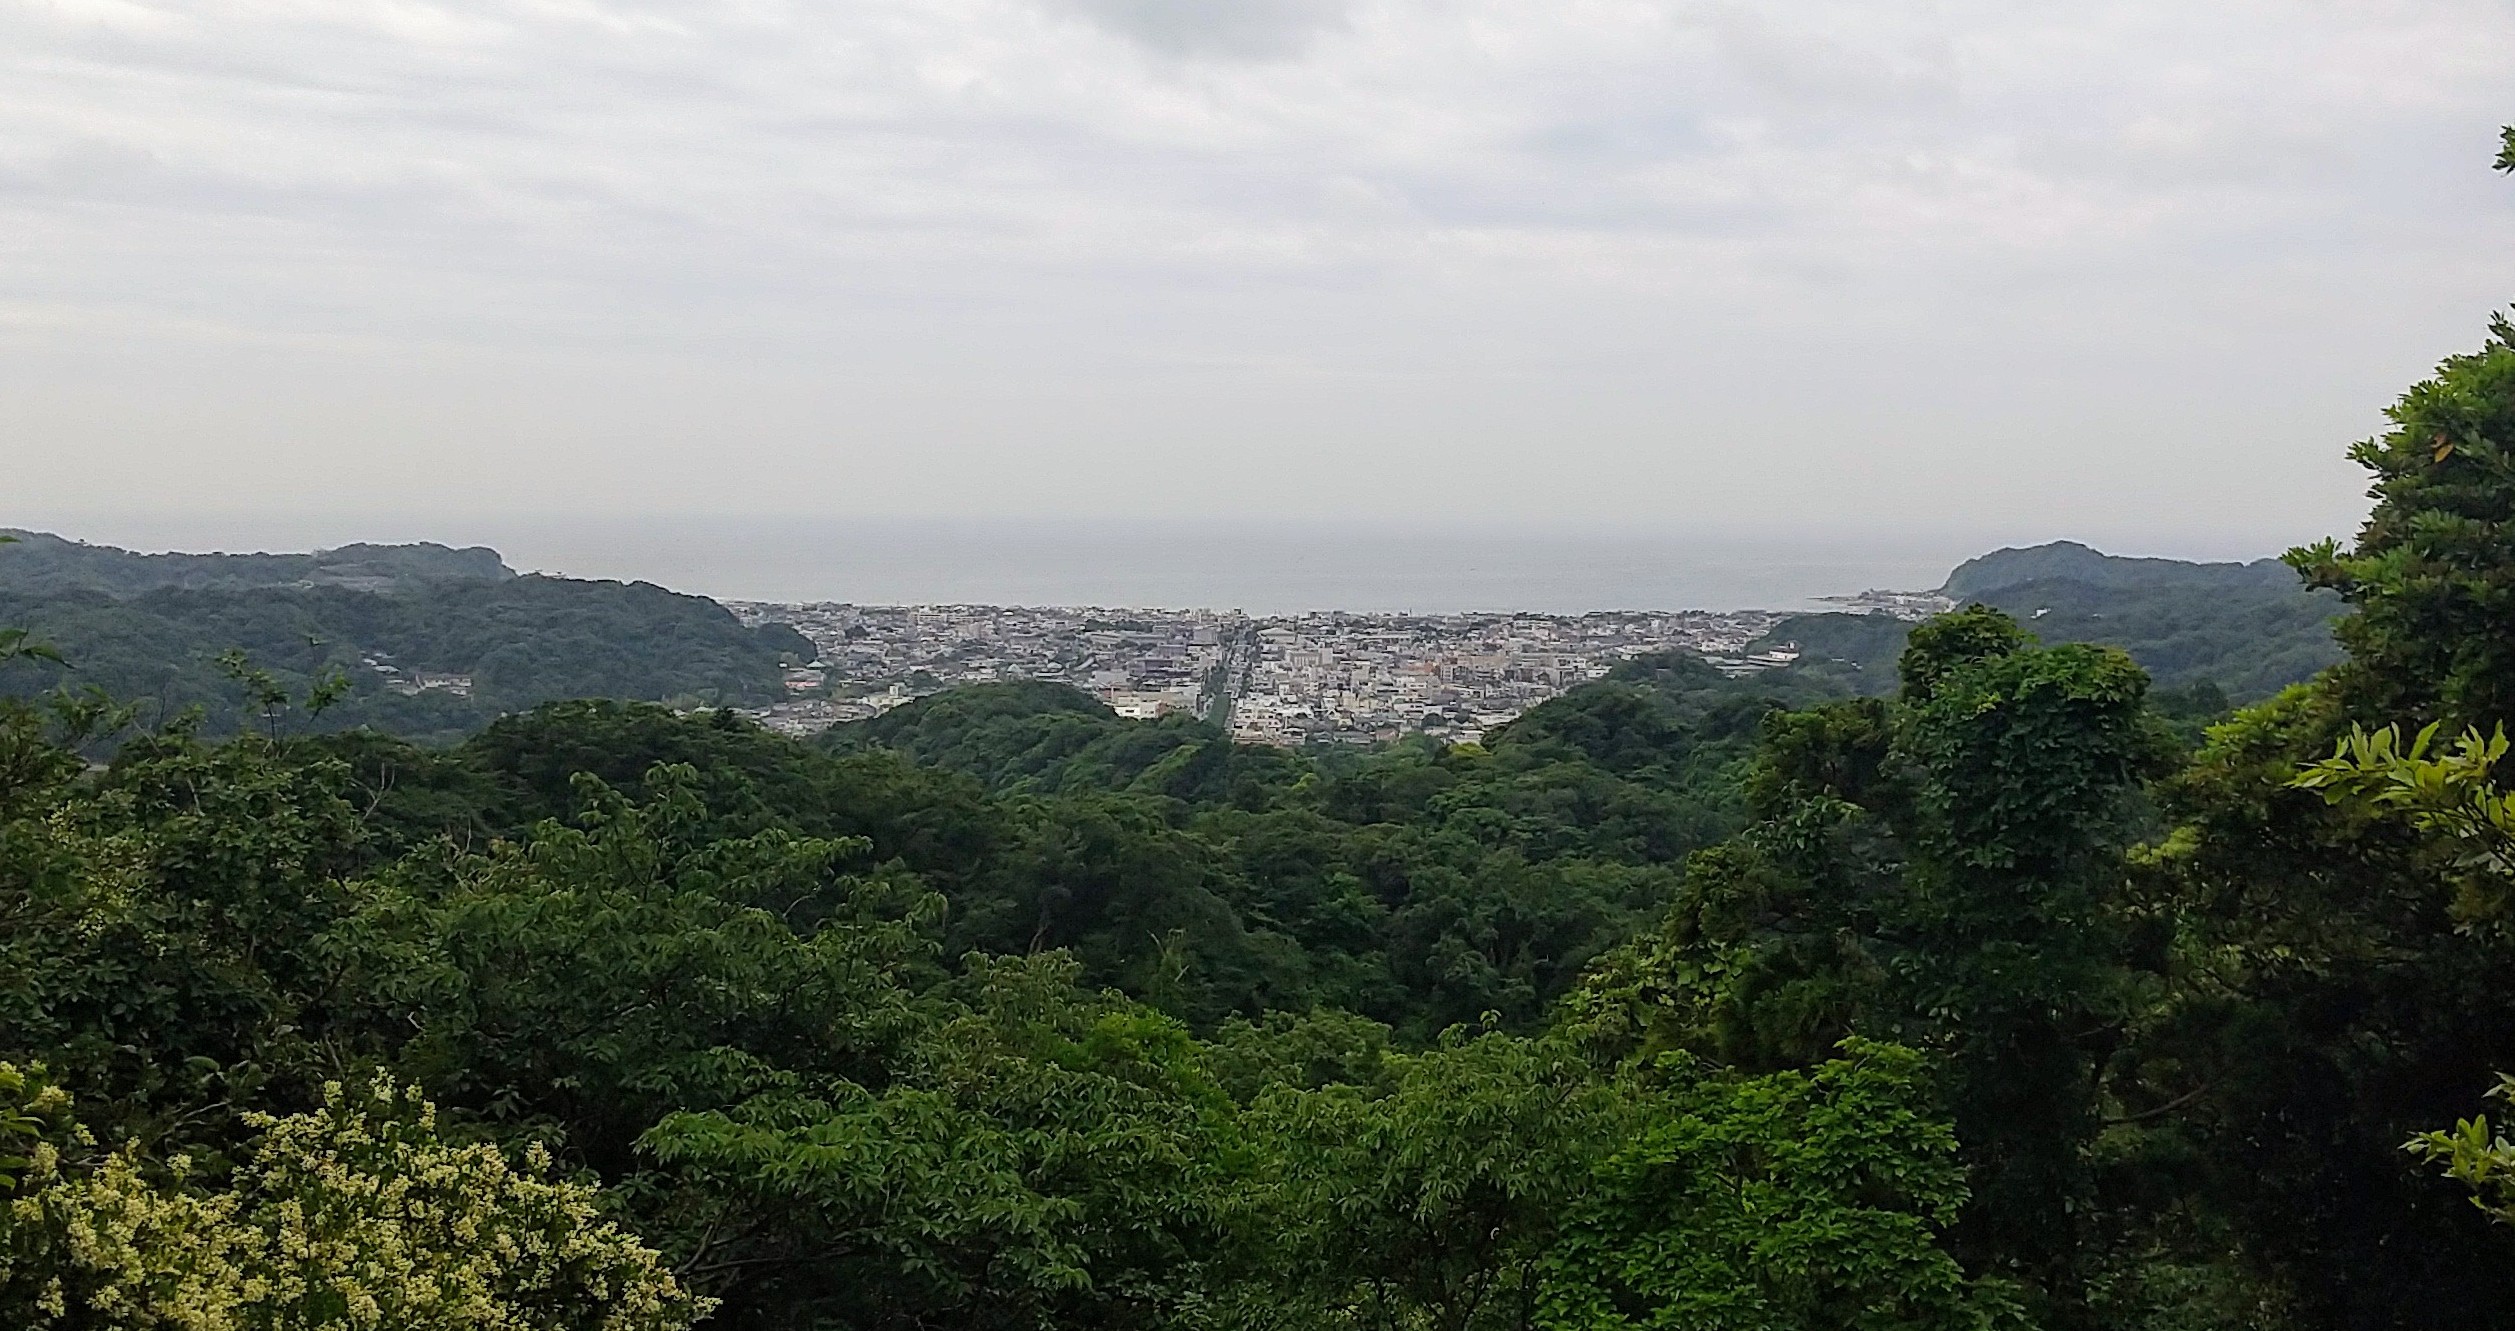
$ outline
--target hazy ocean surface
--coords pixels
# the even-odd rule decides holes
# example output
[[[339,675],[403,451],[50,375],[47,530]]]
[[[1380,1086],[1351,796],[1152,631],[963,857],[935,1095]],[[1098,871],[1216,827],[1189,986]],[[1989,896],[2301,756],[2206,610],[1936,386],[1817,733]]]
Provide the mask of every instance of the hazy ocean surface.
[[[580,577],[631,579],[726,599],[1236,609],[1262,615],[1324,609],[1382,612],[1529,610],[1807,608],[1815,597],[1879,588],[1934,589],[1955,564],[1990,547],[1982,541],[1858,541],[1821,534],[1719,537],[1648,531],[1340,523],[1157,522],[705,517],[612,518],[499,516],[437,519],[261,518],[104,519],[53,528],[76,539],[148,549],[306,549],[352,542],[427,540],[497,547],[514,568]]]

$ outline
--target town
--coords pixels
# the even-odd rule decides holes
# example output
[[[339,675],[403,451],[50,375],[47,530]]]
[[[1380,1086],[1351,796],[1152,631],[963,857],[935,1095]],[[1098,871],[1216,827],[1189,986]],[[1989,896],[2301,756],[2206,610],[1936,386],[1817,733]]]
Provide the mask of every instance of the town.
[[[1329,612],[1257,619],[1234,611],[1128,610],[951,605],[887,606],[727,602],[744,623],[787,622],[816,644],[819,659],[787,672],[788,700],[753,713],[773,729],[800,734],[867,717],[955,684],[1021,679],[1063,682],[1096,696],[1121,715],[1145,719],[1182,712],[1223,725],[1239,740],[1279,745],[1366,744],[1418,733],[1453,742],[1474,742],[1535,704],[1609,672],[1620,660],[1673,649],[1693,652],[1731,674],[1769,668],[1794,659],[1788,646],[1758,643],[1787,613],[1767,610],[1423,615]],[[1855,609],[1911,615],[1901,594],[1868,593]]]

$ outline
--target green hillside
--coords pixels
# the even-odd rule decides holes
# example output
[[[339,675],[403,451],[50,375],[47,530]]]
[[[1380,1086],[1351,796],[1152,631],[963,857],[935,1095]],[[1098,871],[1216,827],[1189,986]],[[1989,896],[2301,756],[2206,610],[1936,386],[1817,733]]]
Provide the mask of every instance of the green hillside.
[[[25,628],[57,649],[64,663],[26,658],[0,666],[0,692],[27,696],[65,685],[97,688],[164,718],[198,706],[214,734],[268,720],[219,658],[237,650],[282,689],[301,698],[315,681],[337,673],[348,691],[318,719],[326,727],[370,726],[400,734],[455,739],[503,713],[561,697],[622,697],[713,704],[762,703],[778,697],[781,658],[810,659],[811,644],[784,627],[746,628],[715,602],[649,585],[512,575],[492,552],[425,547],[363,547],[299,556],[143,556],[34,538],[0,546],[0,622]]]
[[[2335,663],[2342,655],[2330,627],[2343,605],[2332,591],[2308,588],[2283,562],[2205,563],[2106,555],[2073,541],[1998,551],[1960,564],[1940,590],[1960,603],[1986,605],[2012,615],[2044,643],[2092,643],[2122,648],[2163,688],[2182,691],[2204,686],[2238,703],[2266,697]],[[1803,669],[1830,674],[1866,693],[1892,689],[1892,664],[1905,645],[1910,626],[1883,616],[1828,613],[1785,619],[1755,645],[1756,651],[1794,645],[1802,653]]]
[[[13,538],[6,565],[0,565],[0,585],[24,594],[90,590],[121,597],[163,588],[240,590],[249,588],[331,586],[373,591],[412,588],[432,582],[463,581],[495,582],[516,577],[495,551],[482,547],[458,549],[432,543],[394,545],[354,544],[307,554],[143,553],[67,540],[54,534],[1,528],[0,535]]]
[[[2277,558],[2267,558],[2246,562],[2195,562],[2160,558],[2108,555],[2076,541],[2056,541],[2032,547],[2006,548],[1969,559],[1952,571],[1940,591],[1959,600],[1977,599],[2008,588],[2037,583],[2079,583],[2095,589],[2142,593],[2173,589],[2288,591],[2300,588],[2297,574]]]

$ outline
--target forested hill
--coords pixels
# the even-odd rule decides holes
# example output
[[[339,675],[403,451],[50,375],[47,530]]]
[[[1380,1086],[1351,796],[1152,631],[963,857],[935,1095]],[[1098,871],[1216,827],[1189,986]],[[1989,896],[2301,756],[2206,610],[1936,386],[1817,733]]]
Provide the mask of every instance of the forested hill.
[[[1690,657],[1631,661],[1614,677],[1538,706],[1476,747],[1412,741],[1370,754],[1243,745],[1191,719],[1123,720],[1088,696],[1056,684],[1012,683],[954,689],[825,734],[816,747],[845,761],[896,760],[972,782],[1001,819],[990,865],[955,900],[954,946],[988,950],[1071,949],[1094,980],[1136,987],[1159,982],[1177,1009],[1205,1024],[1235,1013],[1332,1006],[1386,1023],[1412,1042],[1487,1014],[1511,1027],[1535,1022],[1593,956],[1664,910],[1685,856],[1733,831],[1745,817],[1742,772],[1762,717],[1784,704],[1764,680],[1731,680]]]
[[[2108,555],[2076,542],[2056,542],[2035,547],[2004,549],[1968,561],[1953,571],[1941,591],[1961,604],[1983,604],[2013,615],[2046,643],[2085,642],[2120,647],[2148,671],[2161,690],[2238,702],[2256,700],[2309,677],[2341,658],[2330,624],[2343,608],[2335,592],[2307,588],[2293,569],[2273,558],[2244,563],[2205,563]],[[1831,670],[1861,692],[1881,693],[1894,687],[1893,663],[1905,644],[1909,626],[1881,617],[1834,613],[1795,617],[1776,626],[1757,647],[1797,646],[1808,670]]]
[[[450,740],[469,734],[500,714],[558,698],[607,697],[721,705],[763,703],[779,697],[781,660],[811,658],[811,643],[782,625],[748,629],[714,601],[645,584],[515,575],[493,551],[426,546],[354,546],[308,555],[144,555],[36,536],[0,545],[0,624],[26,630],[58,651],[60,662],[27,657],[0,665],[0,694],[30,696],[62,685],[91,686],[163,718],[197,705],[211,734],[281,721],[257,696],[282,694],[301,703],[322,679],[337,677],[346,691],[318,717],[289,716],[290,728],[370,726],[393,733]]]
[[[2152,592],[2170,589],[2297,591],[2302,585],[2296,572],[2276,557],[2244,562],[2197,562],[2160,558],[2110,555],[2074,541],[2055,541],[2036,546],[2005,548],[1967,560],[1954,569],[1939,590],[1956,600],[1976,599],[2016,587],[2040,583],[2076,583],[2099,589],[2128,592]]]
[[[0,569],[0,589],[19,594],[89,591],[125,596],[162,588],[237,590],[255,588],[328,586],[370,591],[405,590],[436,582],[498,582],[518,576],[495,551],[484,547],[455,548],[433,543],[385,545],[360,543],[309,553],[144,553],[68,540],[55,534],[0,528],[0,536],[15,538]]]

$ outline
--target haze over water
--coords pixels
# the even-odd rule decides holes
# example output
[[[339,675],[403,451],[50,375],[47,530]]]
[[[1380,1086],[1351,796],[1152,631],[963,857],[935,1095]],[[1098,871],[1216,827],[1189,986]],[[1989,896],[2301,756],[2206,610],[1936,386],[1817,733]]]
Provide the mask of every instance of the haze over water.
[[[1708,535],[1632,528],[1589,530],[1466,524],[1208,521],[1027,521],[1003,519],[704,517],[243,518],[203,516],[52,523],[66,537],[142,549],[309,549],[361,540],[493,545],[519,570],[644,581],[724,599],[1239,609],[1262,616],[1313,610],[1441,613],[1502,610],[1572,613],[1604,609],[1809,609],[1814,598],[1877,588],[1936,588],[1956,563],[2005,543],[2028,544],[2047,536],[1954,536],[1929,539],[1833,534]],[[2248,559],[2275,551],[2248,549],[2130,549],[2126,553]]]

